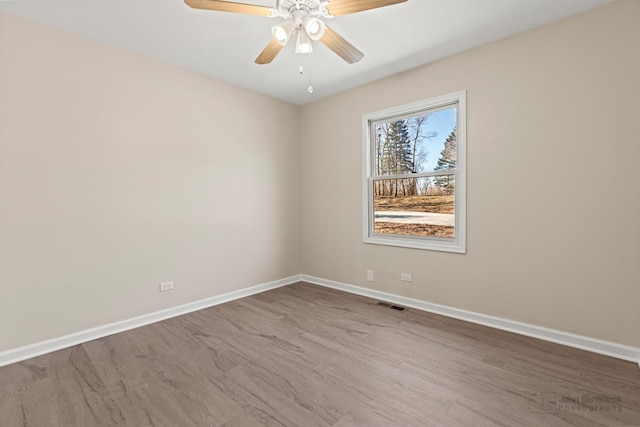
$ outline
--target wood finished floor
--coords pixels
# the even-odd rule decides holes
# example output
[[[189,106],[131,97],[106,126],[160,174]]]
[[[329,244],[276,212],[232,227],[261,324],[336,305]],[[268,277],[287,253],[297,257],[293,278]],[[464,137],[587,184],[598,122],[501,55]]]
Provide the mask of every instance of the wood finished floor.
[[[299,283],[0,368],[0,427],[25,426],[254,426],[337,427],[370,426],[640,426],[640,368],[635,364],[415,310],[399,312],[376,305],[375,300],[307,284]],[[604,396],[614,400],[588,409],[579,404],[557,401],[584,396]]]

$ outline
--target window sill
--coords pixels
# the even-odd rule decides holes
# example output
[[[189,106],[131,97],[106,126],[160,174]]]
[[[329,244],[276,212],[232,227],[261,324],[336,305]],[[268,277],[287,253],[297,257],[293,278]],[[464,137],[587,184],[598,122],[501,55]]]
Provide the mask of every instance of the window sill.
[[[453,253],[466,254],[466,247],[464,243],[457,240],[435,239],[420,239],[413,236],[409,236],[405,237],[396,235],[390,236],[375,235],[373,236],[366,236],[363,240],[364,243],[408,248],[415,249],[428,250]]]

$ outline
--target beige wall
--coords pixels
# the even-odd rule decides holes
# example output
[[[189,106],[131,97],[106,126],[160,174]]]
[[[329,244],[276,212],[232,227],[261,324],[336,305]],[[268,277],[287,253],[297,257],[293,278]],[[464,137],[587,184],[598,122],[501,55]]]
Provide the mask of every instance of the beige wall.
[[[455,307],[640,347],[640,136],[640,1],[620,1],[580,16],[547,26],[325,99],[302,109],[303,271],[308,274]],[[361,232],[362,114],[464,89],[468,90],[468,254],[462,255],[363,244]],[[399,272],[413,273],[413,284],[400,283]],[[376,282],[367,283],[365,269],[374,269]]]
[[[295,274],[299,272],[620,343],[640,346],[640,192],[640,147],[635,136],[640,134],[640,54],[640,2],[624,1],[340,94],[299,109],[156,61],[0,13],[0,351],[105,324]],[[460,255],[362,244],[361,230],[361,116],[365,113],[463,89],[468,90],[468,254]],[[159,294],[158,282],[175,280],[176,291]],[[413,273],[413,285],[400,284],[399,272]],[[365,282],[365,269],[375,270],[376,282]],[[281,126],[301,119],[300,126]]]
[[[299,273],[298,129],[281,123],[295,123],[299,113],[295,107],[143,57],[0,13],[0,351],[285,277]],[[159,294],[158,283],[174,279],[176,290]]]

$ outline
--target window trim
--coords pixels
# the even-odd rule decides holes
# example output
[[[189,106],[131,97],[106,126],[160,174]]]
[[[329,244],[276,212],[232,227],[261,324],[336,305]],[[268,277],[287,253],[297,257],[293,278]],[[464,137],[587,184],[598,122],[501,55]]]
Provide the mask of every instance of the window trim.
[[[362,118],[363,144],[363,204],[362,208],[363,218],[363,242],[369,244],[376,244],[409,248],[439,251],[466,254],[466,90],[448,94],[412,103],[364,114]],[[457,153],[456,168],[454,172],[437,171],[436,175],[454,175],[456,184],[455,203],[455,239],[448,239],[432,237],[389,235],[377,234],[373,232],[374,220],[373,195],[372,155],[371,124],[387,120],[396,119],[402,116],[407,117],[429,110],[441,108],[457,103],[456,131],[457,135]],[[428,172],[411,176],[417,177],[421,175],[434,175],[434,173]]]

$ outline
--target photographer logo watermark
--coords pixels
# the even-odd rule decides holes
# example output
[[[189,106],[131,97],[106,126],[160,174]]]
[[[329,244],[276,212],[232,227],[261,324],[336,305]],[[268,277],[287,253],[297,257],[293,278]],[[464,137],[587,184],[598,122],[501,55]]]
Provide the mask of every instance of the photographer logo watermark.
[[[560,411],[571,412],[622,412],[622,400],[620,396],[602,395],[587,394],[581,395],[569,395],[550,392],[542,392],[540,393],[530,393],[529,398],[529,408],[530,412],[535,413],[554,414]]]

